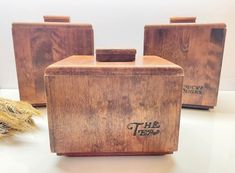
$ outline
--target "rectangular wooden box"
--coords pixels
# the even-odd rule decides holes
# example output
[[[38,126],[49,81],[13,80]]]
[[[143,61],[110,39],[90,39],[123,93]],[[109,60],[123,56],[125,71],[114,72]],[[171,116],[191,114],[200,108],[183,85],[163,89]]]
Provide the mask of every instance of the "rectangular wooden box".
[[[221,69],[224,47],[226,28],[226,24],[199,24],[189,23],[179,24],[177,18],[172,18],[171,21],[176,23],[161,25],[145,25],[144,42],[144,55],[154,55],[161,56],[183,67],[185,76],[184,81],[182,102],[184,107],[190,107],[206,109],[212,108],[216,106],[218,93]],[[189,19],[180,18],[180,22],[193,22],[196,20],[188,18]]]
[[[94,55],[94,49],[93,30],[91,24],[76,24],[68,23],[69,19],[65,17],[52,17],[48,16],[43,18],[47,21],[49,20],[52,22],[38,23],[13,23],[12,30],[14,45],[16,65],[18,79],[18,83],[20,95],[20,99],[28,102],[36,106],[44,106],[46,102],[43,77],[45,68],[49,65],[55,62],[71,55],[77,54],[86,55]]]
[[[171,153],[177,150],[180,118],[183,77],[183,72],[182,68],[168,61],[156,56],[147,56],[140,58],[133,62],[97,62],[93,56],[72,56],[47,67],[45,74],[45,84],[47,96],[47,103],[50,139],[51,151],[60,155],[79,156],[114,155],[155,155]]]

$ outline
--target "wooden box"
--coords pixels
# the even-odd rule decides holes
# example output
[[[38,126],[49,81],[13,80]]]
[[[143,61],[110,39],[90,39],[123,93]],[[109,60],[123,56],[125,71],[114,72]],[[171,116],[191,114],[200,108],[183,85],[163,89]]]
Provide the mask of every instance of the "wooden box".
[[[37,23],[13,23],[12,28],[13,37],[15,54],[16,65],[20,95],[21,100],[29,102],[35,106],[44,106],[46,102],[43,77],[45,68],[49,65],[55,62],[71,55],[77,54],[86,55],[93,55],[94,51],[93,30],[91,24],[73,24],[69,23],[69,18],[65,16],[44,16],[44,20],[51,22]]]
[[[146,56],[131,62],[97,62],[93,56],[72,56],[51,65],[46,69],[45,76],[45,84],[47,96],[47,103],[50,139],[51,150],[59,155],[78,156],[119,155],[155,155],[171,153],[177,150],[180,118],[183,77],[183,72],[182,68],[168,61],[156,56]]]
[[[192,17],[193,18],[171,18],[171,24],[159,25],[145,25],[144,42],[144,55],[154,55],[161,56],[183,67],[185,76],[184,81],[182,102],[184,107],[189,107],[207,109],[212,108],[216,106],[220,77],[224,46],[226,29],[226,25],[222,23],[214,24],[194,24],[196,18]]]

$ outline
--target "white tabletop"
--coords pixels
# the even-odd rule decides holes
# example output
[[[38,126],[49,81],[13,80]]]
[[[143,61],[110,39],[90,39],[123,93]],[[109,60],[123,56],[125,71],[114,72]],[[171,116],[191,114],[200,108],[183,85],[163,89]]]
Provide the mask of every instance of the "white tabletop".
[[[235,173],[235,92],[225,91],[219,93],[219,98],[218,105],[215,109],[208,111],[202,110],[182,109],[180,131],[179,150],[173,154],[161,156],[138,156],[94,157],[70,157],[58,156],[50,152],[49,144],[46,109],[42,107],[43,116],[35,119],[39,131],[33,133],[23,134],[0,141],[0,173],[73,173],[77,172],[86,173],[100,172],[125,173],[174,173]],[[0,90],[0,96],[14,99],[18,99],[18,90]]]

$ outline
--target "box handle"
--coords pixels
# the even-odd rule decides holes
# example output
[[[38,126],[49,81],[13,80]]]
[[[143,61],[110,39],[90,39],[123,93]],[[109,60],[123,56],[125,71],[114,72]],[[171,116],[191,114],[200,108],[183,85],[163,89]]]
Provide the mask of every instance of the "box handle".
[[[102,62],[128,62],[135,61],[136,49],[96,49],[96,60]]]
[[[70,22],[70,17],[68,16],[43,16],[44,20],[44,22],[63,22],[67,23]]]
[[[170,23],[195,23],[196,21],[196,17],[171,17],[170,19]]]

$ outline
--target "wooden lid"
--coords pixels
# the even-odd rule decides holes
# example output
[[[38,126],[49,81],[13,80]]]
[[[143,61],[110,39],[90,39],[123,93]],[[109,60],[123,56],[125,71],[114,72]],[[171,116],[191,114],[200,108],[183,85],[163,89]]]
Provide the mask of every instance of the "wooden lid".
[[[84,30],[84,29],[87,30],[91,30],[93,29],[91,24],[80,24],[72,23],[58,22],[54,23],[54,22],[36,23],[17,23],[19,22],[11,24],[13,29],[14,27],[21,28],[35,28],[33,27],[37,28],[41,28],[39,27],[45,28],[64,27],[68,28],[72,27],[76,27],[76,28]]]
[[[92,26],[93,25],[84,23],[85,24],[79,23],[70,23],[70,17],[68,16],[43,16],[44,20],[44,22],[40,23],[38,22],[34,23],[16,22],[12,24],[13,29],[15,27],[19,28],[20,27],[53,27],[80,27],[77,29],[87,29],[92,30]]]
[[[70,17],[68,16],[43,16],[44,20],[44,22],[68,22],[66,23],[70,22]]]
[[[208,29],[213,28],[219,28],[223,29],[226,28],[226,24],[224,23],[195,23],[196,21],[196,17],[171,17],[170,20],[170,24],[155,24],[145,25],[145,30],[148,29],[152,29],[156,28],[161,29],[169,28],[173,28],[180,27],[178,28],[191,27],[207,27]]]
[[[205,27],[209,29],[210,28],[215,28],[219,29],[219,28],[223,29],[226,28],[226,24],[224,23],[211,23],[205,24],[189,23],[173,23],[169,24],[155,24],[145,25],[145,30],[148,29],[152,29],[156,28],[160,29],[171,28],[184,28],[188,27],[186,28],[195,27]]]
[[[183,76],[183,69],[179,66],[171,62],[157,56],[144,56],[135,60],[137,61],[127,62],[97,62],[94,56],[90,56],[74,55],[50,65],[46,70],[45,74],[46,76],[51,75],[115,75],[172,75]]]

